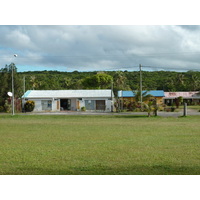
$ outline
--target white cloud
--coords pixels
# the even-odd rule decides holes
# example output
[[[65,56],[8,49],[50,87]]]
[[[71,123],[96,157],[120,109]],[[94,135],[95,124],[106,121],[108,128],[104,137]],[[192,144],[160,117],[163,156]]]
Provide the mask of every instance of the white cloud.
[[[123,70],[132,70],[140,64],[166,69],[178,69],[185,70],[198,69],[199,61],[197,52],[200,46],[200,37],[199,39],[200,30],[199,26],[112,26],[1,26],[0,33],[0,51],[1,55],[0,63],[2,67],[9,63],[11,59],[7,59],[15,53],[19,54],[17,61],[18,70],[22,66],[37,66],[37,68],[42,70],[46,69],[53,70],[59,66],[59,69],[76,70],[82,71],[122,69]]]

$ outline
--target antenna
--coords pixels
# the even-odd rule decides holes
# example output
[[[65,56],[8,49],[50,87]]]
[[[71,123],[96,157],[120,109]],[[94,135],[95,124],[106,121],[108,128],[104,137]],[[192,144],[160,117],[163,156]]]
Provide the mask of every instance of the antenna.
[[[12,97],[12,92],[7,92],[8,96],[11,97]]]

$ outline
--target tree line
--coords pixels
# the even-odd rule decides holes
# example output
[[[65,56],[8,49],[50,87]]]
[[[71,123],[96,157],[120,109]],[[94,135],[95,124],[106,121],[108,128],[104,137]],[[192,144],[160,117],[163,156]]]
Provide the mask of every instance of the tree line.
[[[17,69],[14,63],[9,64],[11,65],[6,65],[5,67],[0,69],[0,86],[1,84],[0,93],[0,110],[4,109],[5,102],[8,98],[7,92],[11,90],[12,86],[11,81],[12,68],[14,73],[14,82],[15,98],[21,98],[24,92],[24,84],[25,86],[25,90],[56,90],[79,89],[108,89],[112,88],[116,96],[118,90],[139,90],[139,82],[140,78],[139,71],[103,71],[81,72],[77,71],[71,72],[47,71],[39,71],[17,72]],[[177,72],[173,71],[142,71],[143,90],[154,90],[175,91],[200,91],[200,72],[198,71]]]

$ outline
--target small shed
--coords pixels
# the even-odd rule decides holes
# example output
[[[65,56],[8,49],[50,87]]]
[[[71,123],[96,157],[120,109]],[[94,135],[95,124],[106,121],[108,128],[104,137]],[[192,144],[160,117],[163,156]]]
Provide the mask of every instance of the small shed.
[[[111,112],[113,104],[114,94],[112,90],[107,89],[105,90],[29,90],[22,96],[22,100],[23,98],[25,103],[27,100],[31,100],[35,101],[35,105],[34,112],[49,111],[80,111],[84,106],[86,110],[91,111],[104,111]]]

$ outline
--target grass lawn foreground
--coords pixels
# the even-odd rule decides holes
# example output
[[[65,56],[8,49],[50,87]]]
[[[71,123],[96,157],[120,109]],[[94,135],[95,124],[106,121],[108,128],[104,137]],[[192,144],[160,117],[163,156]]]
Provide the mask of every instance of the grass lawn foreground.
[[[61,116],[17,115],[13,116],[5,115],[0,115],[0,175],[21,175],[25,174],[34,175],[103,175],[157,175],[182,175],[186,174],[193,175],[200,175],[200,116],[194,116],[174,118],[153,117],[125,115],[121,116]]]

